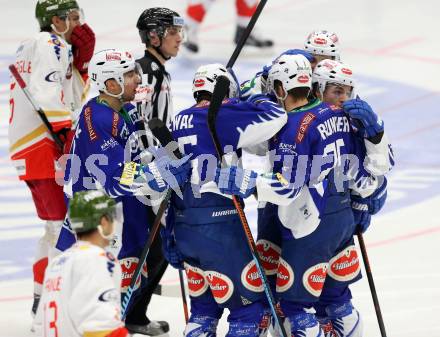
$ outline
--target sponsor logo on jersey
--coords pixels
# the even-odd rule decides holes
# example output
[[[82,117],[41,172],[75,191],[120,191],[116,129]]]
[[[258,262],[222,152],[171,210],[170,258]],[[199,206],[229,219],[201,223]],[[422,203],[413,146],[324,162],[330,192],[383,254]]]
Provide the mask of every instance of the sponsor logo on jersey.
[[[241,281],[245,288],[246,288],[251,291],[256,292],[262,292],[264,289],[260,275],[256,266],[255,261],[252,261],[246,265],[243,269],[241,275]]]
[[[313,113],[309,112],[307,112],[303,117],[300,123],[297,133],[296,138],[296,142],[297,144],[302,142],[305,136],[305,132],[306,133],[309,126],[316,118],[316,117]]]
[[[47,42],[50,44],[52,44],[57,58],[58,60],[59,61],[61,57],[61,48],[64,48],[65,46],[58,38],[58,36],[52,33],[50,38],[52,38]]]
[[[358,254],[355,246],[353,245],[348,247],[342,251],[330,260],[329,264],[328,275],[334,279],[338,281],[349,281],[354,279],[360,272],[360,266]]]
[[[296,150],[295,152],[296,146],[296,144],[292,144],[280,142],[278,146],[279,150],[284,154],[295,155],[296,157],[297,153]]]
[[[113,148],[118,145],[118,143],[114,138],[110,138],[110,139],[105,140],[101,146],[102,147],[100,147],[103,152],[109,149]]]
[[[343,73],[348,75],[352,75],[352,71],[350,69],[346,68],[342,68],[341,71]]]
[[[92,110],[90,107],[86,107],[84,111],[84,116],[86,125],[90,140],[93,141],[94,141],[99,138],[98,137],[93,127],[91,118],[92,116]]]
[[[120,300],[119,293],[116,289],[108,289],[99,295],[98,300],[102,302],[108,302],[119,303]]]
[[[313,266],[306,270],[303,276],[303,284],[306,290],[315,297],[319,297],[322,291],[327,273],[328,265],[327,263],[320,263]]]
[[[134,182],[134,178],[138,170],[137,171],[138,164],[134,162],[127,162],[129,163],[124,163],[124,166],[123,171],[121,175],[120,181],[119,181],[121,185],[131,186]]]
[[[118,52],[108,52],[110,53],[106,53],[106,61],[121,61],[122,57],[122,54]]]
[[[315,38],[314,41],[315,44],[320,45],[325,45],[327,44],[327,40],[324,38]]]
[[[118,126],[119,118],[120,118],[118,113],[114,112],[113,113],[112,125],[112,129],[111,133],[113,137],[117,137],[118,133]]]
[[[346,133],[350,132],[350,124],[348,118],[344,116],[334,116],[317,125],[317,130],[318,130],[320,134],[322,139],[324,140],[326,139],[335,133],[342,132],[346,132]]]
[[[201,296],[208,288],[208,284],[206,280],[202,269],[192,266],[184,262],[184,265],[187,277],[188,288],[190,296],[195,297]]]
[[[205,81],[202,79],[198,79],[194,80],[194,86],[197,88],[201,87],[205,85]]]
[[[138,264],[139,259],[135,257],[129,257],[120,260],[121,269],[122,273],[121,282],[121,291],[126,292],[129,286],[135,271]],[[148,277],[147,266],[145,262],[141,270],[141,275],[146,278]],[[136,282],[133,291],[139,288],[141,282],[141,278],[138,278]]]
[[[276,285],[276,291],[279,292],[284,292],[288,290],[292,285],[294,281],[294,273],[291,267],[285,260],[280,257],[279,259],[279,263],[278,267]]]
[[[297,77],[297,81],[300,83],[307,83],[309,80],[309,76],[305,75],[302,75]]]
[[[45,76],[45,80],[48,82],[56,82],[60,83],[61,81],[61,76],[59,71],[53,71],[49,73],[49,74]]]
[[[277,272],[279,260],[280,255],[281,251],[280,247],[269,241],[261,239],[257,241],[256,247],[261,259],[262,265],[267,275],[275,275]]]
[[[229,277],[221,273],[214,271],[205,271],[205,275],[214,298],[218,304],[222,304],[229,300],[233,293],[234,289],[234,285]]]

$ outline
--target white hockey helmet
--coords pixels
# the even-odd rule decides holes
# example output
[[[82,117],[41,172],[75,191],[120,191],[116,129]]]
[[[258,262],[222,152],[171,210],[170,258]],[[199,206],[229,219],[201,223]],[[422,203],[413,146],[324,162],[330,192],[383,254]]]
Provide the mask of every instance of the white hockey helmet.
[[[114,97],[121,98],[124,92],[124,74],[136,69],[136,63],[131,53],[125,50],[111,49],[105,49],[94,54],[89,64],[88,73],[91,80],[96,86],[98,90]],[[121,93],[115,95],[108,92],[106,88],[106,81],[110,79],[115,79],[121,87],[122,89]]]
[[[232,76],[227,70],[224,66],[218,63],[214,63],[200,66],[195,73],[193,81],[192,90],[194,98],[196,98],[198,92],[204,91],[208,92],[212,94],[213,93],[217,77],[222,76],[226,76],[230,82],[229,93],[228,97],[236,97],[238,93],[237,85],[235,80]]]
[[[318,83],[318,89],[323,97],[323,95],[327,85],[331,83],[335,84],[351,86],[353,89],[350,98],[354,98],[355,81],[354,79],[352,67],[339,61],[327,59],[318,63],[314,70],[312,78],[312,84]]]
[[[324,30],[319,31],[314,31],[310,33],[306,40],[304,44],[304,49],[312,54],[328,56],[336,60],[340,60],[339,47],[339,41],[338,37],[335,33]]]
[[[311,88],[312,80],[312,71],[310,62],[302,55],[290,55],[286,54],[281,56],[275,60],[268,74],[267,87],[268,92],[274,92],[276,95],[274,84],[276,80],[280,81],[286,93],[284,97],[277,97],[283,100],[287,97],[287,92],[294,88],[304,87]]]

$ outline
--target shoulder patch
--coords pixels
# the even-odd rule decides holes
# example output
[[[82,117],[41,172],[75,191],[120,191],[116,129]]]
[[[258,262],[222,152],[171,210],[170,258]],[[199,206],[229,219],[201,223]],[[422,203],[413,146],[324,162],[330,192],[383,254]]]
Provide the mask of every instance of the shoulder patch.
[[[296,143],[301,143],[303,140],[310,124],[316,119],[316,117],[313,113],[309,112],[305,114],[301,120],[296,137]]]

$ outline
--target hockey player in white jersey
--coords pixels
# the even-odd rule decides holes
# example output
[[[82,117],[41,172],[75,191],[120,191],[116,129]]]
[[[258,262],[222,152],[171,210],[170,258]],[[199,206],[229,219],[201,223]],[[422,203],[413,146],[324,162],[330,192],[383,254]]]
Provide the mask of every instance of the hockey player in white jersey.
[[[95,43],[94,32],[85,24],[81,24],[81,10],[76,0],[39,0],[36,5],[36,15],[41,31],[32,38],[22,42],[16,52],[15,66],[27,85],[30,93],[42,108],[55,133],[65,142],[64,147],[68,150],[73,111],[80,108],[82,99],[85,95],[88,62],[92,56]],[[25,181],[31,191],[38,217],[46,222],[44,235],[39,241],[33,269],[34,277],[34,304],[32,310],[35,314],[48,257],[54,253],[53,248],[66,213],[62,187],[55,182],[57,162],[62,152],[55,144],[46,127],[15,81],[11,81],[11,88],[9,129],[10,157],[17,170],[19,179]]]
[[[43,286],[43,290],[34,328],[44,336],[49,337],[82,337],[91,336],[114,337],[125,337],[128,333],[121,320],[120,295],[121,269],[117,260],[111,253],[104,251],[113,237],[115,226],[115,199],[109,197],[102,191],[90,190],[75,193],[69,204],[68,215],[72,229],[76,232],[78,240],[73,246],[61,254],[52,259],[47,268]]]

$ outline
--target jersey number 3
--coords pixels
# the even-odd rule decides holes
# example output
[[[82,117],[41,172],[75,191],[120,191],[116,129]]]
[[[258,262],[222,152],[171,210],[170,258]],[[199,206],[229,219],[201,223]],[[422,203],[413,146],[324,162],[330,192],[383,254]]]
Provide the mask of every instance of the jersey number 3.
[[[58,313],[57,305],[55,301],[51,301],[48,306],[45,302],[44,309],[44,337],[58,337],[57,319]],[[51,318],[47,315],[52,314]]]

